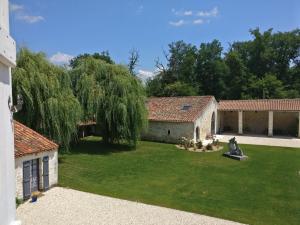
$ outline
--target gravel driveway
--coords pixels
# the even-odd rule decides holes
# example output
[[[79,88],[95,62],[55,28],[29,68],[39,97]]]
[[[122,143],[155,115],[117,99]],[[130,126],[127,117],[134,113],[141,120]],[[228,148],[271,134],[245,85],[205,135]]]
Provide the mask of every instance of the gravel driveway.
[[[245,134],[246,135],[227,134],[223,134],[221,135],[217,135],[217,138],[221,141],[219,142],[224,142],[228,143],[230,138],[236,137],[238,144],[246,144],[257,145],[274,146],[283,147],[300,148],[300,140],[299,138],[291,137],[281,137],[279,136],[271,137],[255,135],[253,136]]]
[[[22,225],[177,225],[181,224],[194,225],[206,225],[240,224],[233,222],[224,220],[192,213],[185,212],[166,208],[149,205],[97,195],[63,188],[56,187],[46,192],[44,196],[38,199],[38,202],[34,203],[27,202],[18,207],[17,212],[17,217],[22,221]]]

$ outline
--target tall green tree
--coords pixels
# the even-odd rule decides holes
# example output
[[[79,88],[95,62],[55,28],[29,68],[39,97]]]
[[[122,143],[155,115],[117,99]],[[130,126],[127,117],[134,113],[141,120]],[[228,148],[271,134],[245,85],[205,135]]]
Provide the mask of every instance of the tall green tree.
[[[102,60],[109,64],[113,64],[115,63],[111,57],[108,51],[103,51],[100,53],[88,54],[90,53],[81,54],[77,56],[70,61],[70,65],[73,69],[74,68],[78,65],[81,60],[87,58],[92,57],[96,59]]]
[[[16,119],[22,122],[33,129],[52,139],[58,143],[63,147],[68,148],[70,143],[77,136],[77,126],[81,118],[81,108],[79,103],[73,94],[70,84],[70,79],[64,68],[58,67],[48,62],[48,61],[43,53],[34,53],[23,47],[18,53],[17,60],[17,67],[13,71],[12,79],[13,83],[13,92],[15,98],[18,94],[22,95],[24,102],[23,109],[16,114]]]
[[[248,87],[249,85],[248,80],[250,77],[250,75],[247,69],[242,60],[237,52],[232,51],[225,55],[225,62],[229,70],[225,77],[225,89],[226,95],[225,93],[224,98],[229,99],[242,99],[246,97],[247,95]]]
[[[98,125],[101,127],[104,141],[110,143],[115,143],[126,142],[130,144],[135,145],[139,137],[141,132],[147,125],[147,112],[145,106],[145,91],[141,83],[136,77],[132,76],[127,68],[119,65],[109,64],[93,57],[86,57],[88,58],[81,59],[75,68],[70,71],[74,93],[81,104],[84,114],[84,120],[92,120],[96,119]]]
[[[197,95],[197,90],[190,85],[185,83],[179,82],[181,81],[177,81],[171,84],[166,85],[163,92],[163,96],[192,96]]]
[[[195,76],[194,70],[197,57],[197,49],[194,45],[188,44],[182,41],[178,41],[170,44],[169,47],[168,67],[169,69],[169,77],[171,77],[170,81],[173,82],[177,81],[181,81],[187,83],[193,83],[195,80]]]
[[[196,73],[197,81],[202,85],[199,85],[201,89],[199,90],[199,94],[210,95],[214,95],[218,99],[225,97],[225,78],[228,72],[228,69],[222,57],[222,51],[223,49],[220,42],[215,40],[210,43],[201,44],[198,52],[196,69]]]

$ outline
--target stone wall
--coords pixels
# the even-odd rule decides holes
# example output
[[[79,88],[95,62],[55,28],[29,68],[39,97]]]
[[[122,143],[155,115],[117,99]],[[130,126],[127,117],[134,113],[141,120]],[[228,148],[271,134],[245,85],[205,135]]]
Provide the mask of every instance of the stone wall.
[[[205,140],[207,136],[212,134],[211,125],[212,127],[212,118],[213,112],[215,115],[215,121],[213,126],[214,126],[215,133],[214,134],[217,132],[217,128],[218,114],[217,110],[218,106],[218,104],[215,100],[211,102],[204,111],[202,115],[195,121],[194,132],[194,141],[197,141],[196,132],[197,127],[199,127],[200,135],[200,140]]]
[[[220,123],[220,127],[219,131],[222,132],[229,132],[238,133],[238,111],[219,111]]]
[[[251,111],[243,111],[243,131],[246,135],[247,133],[254,134],[260,134],[267,135],[268,133],[268,111],[257,111],[259,112]]]
[[[213,112],[215,115],[215,119],[214,128],[217,132],[218,111],[217,113],[218,104],[216,100],[213,100],[204,110],[203,114],[198,116],[200,117],[194,122],[187,123],[183,122],[169,122],[153,121],[149,121],[148,131],[142,134],[142,139],[145,140],[164,142],[173,143],[178,143],[181,138],[184,137],[196,141],[196,128],[199,127],[200,135],[200,140],[205,140],[206,136],[211,134],[211,124]]]
[[[276,135],[290,135],[295,136],[297,135],[298,127],[298,119],[299,121],[298,115],[300,115],[296,112],[274,112],[273,123],[273,134]]]
[[[185,123],[171,122],[149,121],[148,130],[148,131],[142,134],[142,139],[144,140],[155,141],[173,143],[178,143],[182,136],[190,139],[194,138],[194,124],[192,123]]]
[[[24,198],[23,197],[23,162],[26,161],[35,159],[39,159],[39,189],[43,189],[43,157],[48,156],[49,158],[49,185],[50,187],[56,185],[58,182],[58,153],[56,149],[55,151],[45,152],[40,153],[36,154],[28,155],[21,157],[15,159],[15,164],[16,184],[16,197],[20,199]]]

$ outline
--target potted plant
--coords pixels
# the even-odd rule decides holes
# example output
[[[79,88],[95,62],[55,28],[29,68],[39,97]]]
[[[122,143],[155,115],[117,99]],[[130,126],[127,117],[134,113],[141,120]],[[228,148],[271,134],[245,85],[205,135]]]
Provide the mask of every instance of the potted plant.
[[[40,194],[38,191],[36,191],[32,193],[31,198],[32,201],[30,202],[36,202],[38,197]]]

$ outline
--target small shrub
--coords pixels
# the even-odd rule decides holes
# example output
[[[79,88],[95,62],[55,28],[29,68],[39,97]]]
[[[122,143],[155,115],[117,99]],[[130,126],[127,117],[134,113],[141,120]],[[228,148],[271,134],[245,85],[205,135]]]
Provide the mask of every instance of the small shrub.
[[[196,143],[197,148],[200,149],[204,146],[203,145],[202,141],[200,141]]]
[[[213,150],[213,145],[212,144],[208,144],[206,147],[206,149],[210,151]]]
[[[18,198],[16,198],[16,207],[17,207],[23,203],[23,200]]]
[[[212,142],[213,146],[219,146],[219,141],[220,140],[217,139],[213,140],[213,144]]]
[[[190,147],[194,147],[195,145],[195,144],[194,140],[190,140],[189,143]]]
[[[198,150],[197,149],[197,145],[195,143],[193,147],[194,151]]]

